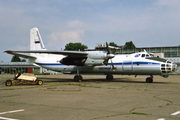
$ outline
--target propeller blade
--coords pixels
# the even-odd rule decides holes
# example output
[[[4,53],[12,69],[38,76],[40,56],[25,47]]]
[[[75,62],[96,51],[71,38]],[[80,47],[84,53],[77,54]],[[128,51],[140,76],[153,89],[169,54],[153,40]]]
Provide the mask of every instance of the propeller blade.
[[[111,58],[111,62],[112,66],[114,72],[115,70],[113,63]]]
[[[114,66],[112,60],[113,57],[114,59],[115,55],[113,53],[112,55],[108,44],[106,41],[107,56],[103,63],[106,65],[108,64],[109,59],[111,59],[111,62],[113,70],[114,70]]]
[[[110,54],[110,51],[108,43],[106,41],[106,45],[107,51],[108,53],[106,54]]]
[[[108,59],[105,59],[103,63],[104,64],[107,66],[108,62]]]

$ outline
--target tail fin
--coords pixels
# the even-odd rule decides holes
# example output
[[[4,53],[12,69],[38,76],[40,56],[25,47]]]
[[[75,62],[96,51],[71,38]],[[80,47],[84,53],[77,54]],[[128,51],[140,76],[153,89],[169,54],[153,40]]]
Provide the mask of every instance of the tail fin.
[[[39,32],[38,28],[32,28],[30,31],[30,50],[46,50],[41,37]],[[42,56],[42,55],[34,53],[30,53],[30,55],[35,56]]]
[[[46,50],[41,37],[39,32],[38,28],[32,28],[30,31],[30,50]]]

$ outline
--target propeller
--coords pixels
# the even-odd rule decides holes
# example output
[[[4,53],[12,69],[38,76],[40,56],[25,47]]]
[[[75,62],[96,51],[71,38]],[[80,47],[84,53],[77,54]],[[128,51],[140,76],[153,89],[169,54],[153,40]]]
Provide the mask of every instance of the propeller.
[[[110,51],[108,43],[106,41],[107,54],[107,56],[105,60],[104,59],[104,64],[107,65],[110,58],[111,60],[112,69],[115,70],[114,65],[112,61],[112,58],[116,57],[115,56],[115,55],[110,53],[112,52]]]

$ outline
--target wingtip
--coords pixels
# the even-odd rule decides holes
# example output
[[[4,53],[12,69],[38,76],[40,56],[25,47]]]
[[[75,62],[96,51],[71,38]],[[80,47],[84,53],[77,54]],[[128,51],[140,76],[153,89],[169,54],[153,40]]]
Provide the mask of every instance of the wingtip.
[[[7,50],[3,52],[10,53],[11,51],[11,50]]]

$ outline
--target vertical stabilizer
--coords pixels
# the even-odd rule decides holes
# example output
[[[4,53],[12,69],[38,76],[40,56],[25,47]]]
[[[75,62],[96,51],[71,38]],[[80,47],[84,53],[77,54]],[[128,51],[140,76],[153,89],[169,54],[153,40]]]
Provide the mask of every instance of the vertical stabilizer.
[[[30,50],[46,50],[44,45],[40,34],[38,28],[32,28],[30,31]],[[36,55],[33,53],[31,53],[31,55]]]

